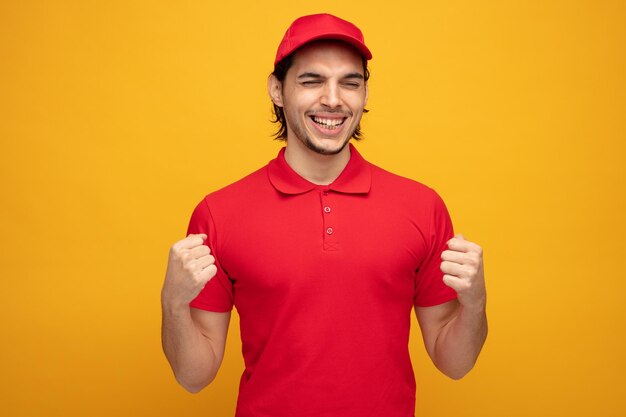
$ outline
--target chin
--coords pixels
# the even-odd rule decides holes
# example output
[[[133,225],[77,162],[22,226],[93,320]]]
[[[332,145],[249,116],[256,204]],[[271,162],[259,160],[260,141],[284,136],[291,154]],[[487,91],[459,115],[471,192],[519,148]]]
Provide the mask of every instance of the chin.
[[[303,136],[298,136],[307,148],[321,155],[335,155],[341,153],[350,141],[355,129],[351,129],[348,136],[341,138],[321,138],[316,136],[314,132],[305,131]]]
[[[336,146],[328,147],[324,147],[313,141],[307,137],[304,142],[307,148],[319,154],[326,155],[335,155],[340,153],[350,141],[350,137],[342,141],[340,145]]]

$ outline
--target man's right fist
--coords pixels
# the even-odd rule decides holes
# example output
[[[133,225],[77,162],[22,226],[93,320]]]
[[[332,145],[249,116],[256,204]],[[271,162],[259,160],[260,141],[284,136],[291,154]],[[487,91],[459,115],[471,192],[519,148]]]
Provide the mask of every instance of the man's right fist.
[[[211,254],[209,247],[203,244],[207,234],[191,234],[185,238],[175,243],[171,248],[169,254],[167,271],[162,292],[162,302],[173,307],[186,307],[200,292],[204,287],[215,275],[217,271],[214,258]]]

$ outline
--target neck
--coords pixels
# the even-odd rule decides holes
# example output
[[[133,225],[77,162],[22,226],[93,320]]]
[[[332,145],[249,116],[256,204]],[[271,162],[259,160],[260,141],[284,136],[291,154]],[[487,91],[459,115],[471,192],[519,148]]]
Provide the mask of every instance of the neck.
[[[287,140],[287,145],[285,151],[285,159],[289,166],[299,175],[310,182],[319,185],[327,185],[333,182],[339,176],[350,160],[350,150],[347,144],[338,154],[330,155],[325,155],[314,152],[305,146],[297,139]]]

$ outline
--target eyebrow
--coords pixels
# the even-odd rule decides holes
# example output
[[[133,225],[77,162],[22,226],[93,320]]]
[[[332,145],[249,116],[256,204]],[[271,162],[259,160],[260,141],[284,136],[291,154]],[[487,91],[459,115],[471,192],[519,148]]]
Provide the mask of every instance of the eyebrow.
[[[312,72],[306,72],[297,76],[297,79],[310,78],[323,78],[321,74],[316,73]],[[343,76],[342,79],[364,79],[364,77],[361,73],[355,72],[351,73],[349,73]]]
[[[354,78],[359,79],[364,79],[364,77],[361,73],[355,72],[354,73],[350,73],[344,76],[343,78],[346,79],[350,79]]]
[[[297,76],[297,79],[308,78],[322,78],[322,76],[320,74],[312,72],[306,72]]]

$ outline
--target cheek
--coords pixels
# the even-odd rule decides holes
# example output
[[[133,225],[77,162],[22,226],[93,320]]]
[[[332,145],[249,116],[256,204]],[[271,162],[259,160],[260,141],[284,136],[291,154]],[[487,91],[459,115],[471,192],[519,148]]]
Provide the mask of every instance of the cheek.
[[[360,100],[356,100],[352,103],[351,104],[351,110],[353,111],[354,115],[361,115],[365,106],[366,102],[361,98]]]
[[[364,90],[359,92],[354,92],[354,94],[349,96],[347,99],[350,104],[350,105],[354,111],[356,111],[364,108],[367,102],[367,94]]]

